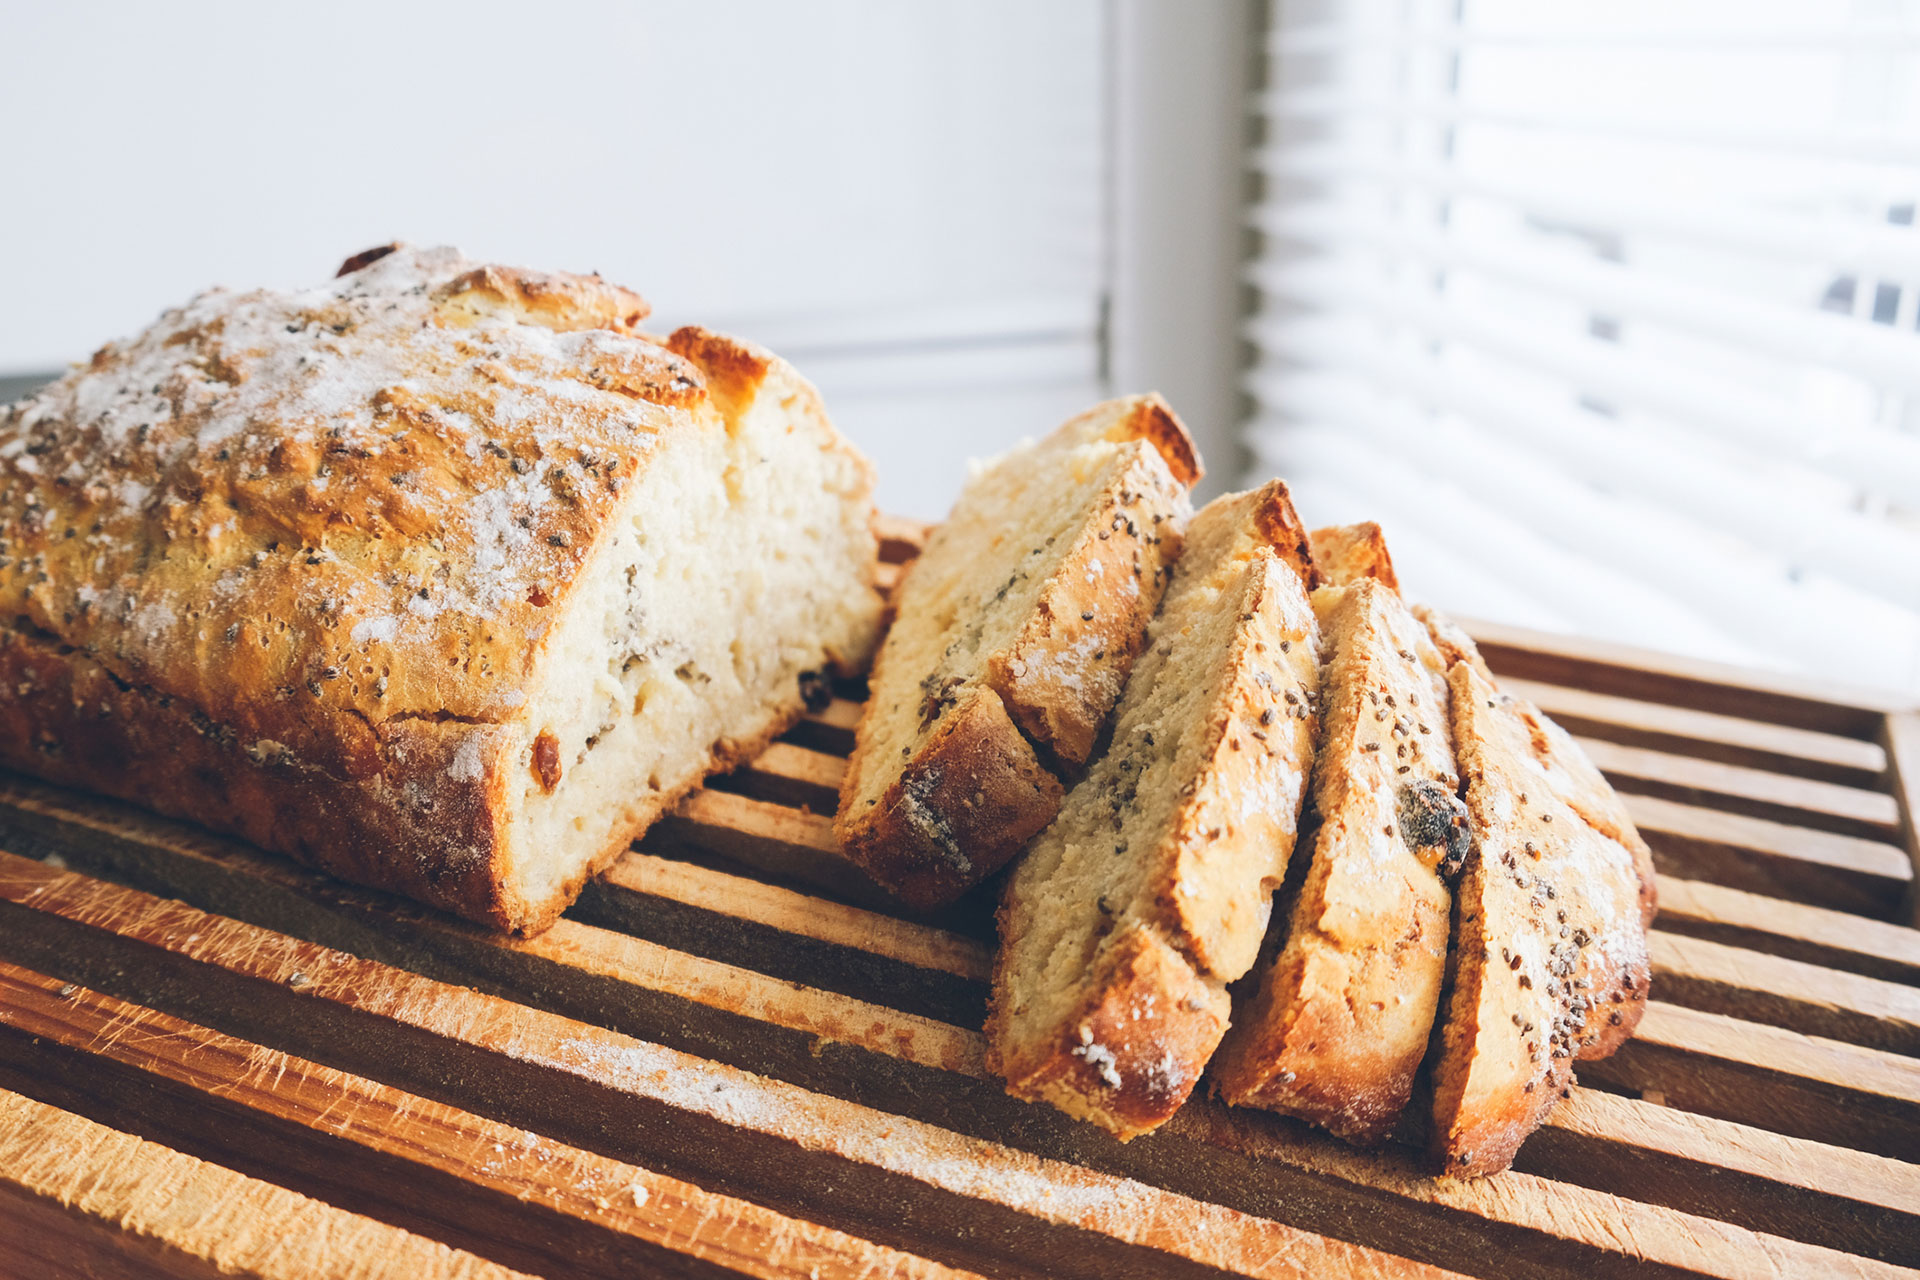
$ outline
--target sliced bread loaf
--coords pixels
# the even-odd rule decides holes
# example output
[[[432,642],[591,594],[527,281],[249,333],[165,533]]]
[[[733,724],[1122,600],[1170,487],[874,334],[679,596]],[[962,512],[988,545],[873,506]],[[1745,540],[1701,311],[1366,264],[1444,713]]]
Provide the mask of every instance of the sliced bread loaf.
[[[1314,577],[1307,541],[1282,483],[1216,501],[1194,518],[1181,559],[1116,716],[1112,742],[1013,873],[1004,892],[988,1034],[990,1064],[1017,1097],[1044,1100],[1129,1138],[1164,1123],[1185,1100],[1228,1024],[1227,984],[1251,967],[1293,845],[1317,727],[1319,633],[1307,596]]]
[[[1190,511],[1186,492],[1200,470],[1185,430],[1159,396],[1146,395],[1107,402],[1071,420],[1045,439],[1010,453],[971,478],[950,516],[906,573],[896,595],[896,616],[870,676],[870,694],[841,793],[835,829],[845,853],[907,902],[926,908],[947,902],[998,869],[1053,818],[1064,791],[1052,768],[1084,763],[1124,683],[1169,576]]]
[[[554,922],[593,876],[708,775],[748,758],[797,719],[824,669],[859,670],[880,630],[869,466],[834,429],[813,387],[770,351],[692,327],[658,340],[640,332],[645,300],[599,278],[472,262],[450,249],[387,247],[352,257],[334,282],[303,291],[207,291],[15,406],[0,406],[0,709],[0,764],[67,786],[87,787],[241,836],[346,879],[402,893],[499,929],[534,934]]]
[[[1317,589],[1312,601],[1331,650],[1321,696],[1326,729],[1319,746],[1311,795],[1319,820],[1310,867],[1294,903],[1277,958],[1235,1013],[1235,1023],[1211,1069],[1218,1094],[1232,1104],[1264,1107],[1313,1121],[1356,1143],[1375,1144],[1389,1137],[1412,1093],[1444,981],[1451,913],[1450,881],[1466,857],[1467,834],[1448,726],[1446,663],[1391,585],[1391,567],[1375,527],[1370,544],[1315,533],[1316,554],[1325,547],[1340,584]]]
[[[1520,1144],[1545,1118],[1570,1084],[1572,1059],[1608,1053],[1630,1034],[1644,1007],[1649,969],[1633,854],[1582,820],[1559,796],[1541,759],[1528,717],[1463,660],[1449,670],[1452,720],[1474,845],[1458,888],[1451,986],[1432,1058],[1434,1116],[1430,1149],[1439,1168],[1457,1176],[1475,1176],[1508,1168]]]

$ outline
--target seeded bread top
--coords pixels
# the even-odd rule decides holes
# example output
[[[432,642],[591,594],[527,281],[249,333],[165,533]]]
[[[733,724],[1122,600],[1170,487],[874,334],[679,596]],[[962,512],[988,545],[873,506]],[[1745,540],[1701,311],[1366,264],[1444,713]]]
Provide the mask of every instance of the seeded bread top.
[[[726,429],[707,374],[677,351],[700,347],[706,335],[689,330],[662,343],[637,332],[648,306],[640,297],[596,278],[473,264],[451,249],[391,249],[353,258],[336,281],[304,292],[209,290],[0,416],[0,610],[102,662],[116,677],[178,699],[240,732],[295,745],[316,718],[510,720],[523,702],[551,631],[621,494],[672,434]],[[352,772],[352,749],[330,733],[304,745]],[[736,345],[761,374],[774,358]],[[753,368],[724,374],[757,381]]]

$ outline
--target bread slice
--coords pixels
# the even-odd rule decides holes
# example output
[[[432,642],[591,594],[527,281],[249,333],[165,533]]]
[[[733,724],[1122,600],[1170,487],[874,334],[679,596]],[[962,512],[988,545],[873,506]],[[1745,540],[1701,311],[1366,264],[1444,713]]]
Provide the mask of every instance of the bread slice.
[[[1474,844],[1457,892],[1453,971],[1443,1022],[1433,1054],[1434,1123],[1430,1147],[1438,1169],[1457,1176],[1475,1176],[1508,1168],[1520,1144],[1545,1118],[1570,1085],[1572,1058],[1607,1053],[1630,1035],[1644,1008],[1649,970],[1633,854],[1583,821],[1553,788],[1526,715],[1463,660],[1449,671],[1451,713]]]
[[[646,302],[597,278],[470,263],[451,250],[393,248],[358,256],[334,282],[305,292],[207,292],[0,417],[0,763],[60,783],[94,788],[223,829],[359,882],[396,890],[499,928],[535,932],[554,920],[590,876],[708,773],[743,759],[797,718],[823,670],[863,664],[880,624],[868,464],[834,431],[813,388],[771,352],[693,328],[659,341],[639,333]]]
[[[1409,1099],[1427,1045],[1445,974],[1452,900],[1449,884],[1466,858],[1468,836],[1451,743],[1445,662],[1391,585],[1391,567],[1375,526],[1371,544],[1315,533],[1316,563],[1325,548],[1339,584],[1315,590],[1312,601],[1330,649],[1321,699],[1325,724],[1315,767],[1311,801],[1319,819],[1312,860],[1282,933],[1284,943],[1253,994],[1236,1010],[1235,1023],[1211,1069],[1217,1093],[1231,1104],[1260,1106],[1312,1121],[1355,1143],[1373,1145],[1388,1139]]]
[[[1533,755],[1545,774],[1549,787],[1590,826],[1627,848],[1632,855],[1640,887],[1640,903],[1643,925],[1650,926],[1657,912],[1656,873],[1651,850],[1638,832],[1621,798],[1570,735],[1529,702],[1514,698],[1511,705],[1527,726],[1533,745]],[[1423,605],[1413,609],[1450,665],[1463,662],[1492,688],[1500,687],[1470,636],[1442,612]]]
[[[922,908],[943,904],[997,870],[1054,817],[1064,791],[1052,769],[1084,763],[1125,681],[1170,574],[1190,511],[1186,492],[1200,470],[1185,430],[1159,397],[1147,394],[1104,403],[1066,423],[1044,440],[1012,452],[975,475],[897,589],[895,618],[870,677],[870,693],[842,788],[835,829],[845,854],[906,901]]]
[[[1395,592],[1399,591],[1399,584],[1381,527],[1373,521],[1342,526],[1329,526],[1311,531],[1310,542],[1314,562],[1322,580],[1327,584],[1341,586],[1350,585],[1366,578],[1376,579]]]
[[[988,1061],[1016,1096],[1048,1102],[1128,1138],[1160,1125],[1184,1102],[1228,1024],[1227,985],[1251,967],[1292,850],[1318,723],[1319,633],[1306,593],[1314,580],[1308,544],[1282,483],[1218,500],[1199,513],[1117,713],[1111,744],[1016,868],[1004,889],[988,1036]]]

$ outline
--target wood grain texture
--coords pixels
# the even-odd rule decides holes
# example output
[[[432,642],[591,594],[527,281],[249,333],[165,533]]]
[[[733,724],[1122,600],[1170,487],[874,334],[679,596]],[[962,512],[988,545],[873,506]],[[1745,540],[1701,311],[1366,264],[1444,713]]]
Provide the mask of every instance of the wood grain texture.
[[[1614,643],[1561,635],[1467,618],[1456,618],[1477,643],[1485,659],[1499,677],[1509,676],[1874,742],[1886,714],[1911,709],[1911,699],[1885,691],[1803,676],[1763,672]]]
[[[1878,743],[1673,705],[1599,693],[1584,689],[1507,677],[1501,687],[1534,703],[1570,733],[1584,737],[1855,787],[1877,788],[1885,767],[1885,751]]]
[[[1914,875],[1908,856],[1896,845],[1698,807],[1652,796],[1629,794],[1623,796],[1629,815],[1653,851],[1658,869],[1666,874],[1705,881],[1872,918],[1892,919]]]
[[[502,1280],[523,1275],[455,1249],[115,1130],[12,1092],[0,1089],[0,1272],[23,1277],[84,1277],[112,1280],[152,1277],[205,1280],[223,1277],[298,1280],[321,1275],[351,1280]]]
[[[1912,986],[1920,983],[1920,931],[1876,920],[1696,880],[1661,875],[1658,882],[1659,924],[1665,932],[1704,938],[1801,961],[1827,969],[1860,974]]]
[[[1804,828],[1875,840],[1895,840],[1898,832],[1898,806],[1890,794],[1593,739],[1580,739],[1580,745],[1619,791],[1655,796],[1732,813],[1740,813]]]
[[[1664,1001],[1904,1055],[1920,1054],[1920,989],[1706,940],[1673,935],[1657,929],[1649,937],[1655,982]]]
[[[0,855],[0,896],[13,903],[0,944],[12,952],[31,945],[27,913],[87,930],[89,957],[103,982],[129,982],[122,942],[147,952],[140,993],[156,1005],[202,1001],[226,1014],[255,1043],[288,1044],[338,1070],[369,1067],[397,1085],[453,1105],[510,1114],[522,1127],[617,1158],[636,1161],[774,1206],[804,1204],[814,1220],[897,1245],[917,1237],[944,1261],[1018,1275],[1204,1274],[1209,1270],[1273,1276],[1368,1276],[1397,1263],[1377,1252],[1252,1215],[844,1101],[500,998],[457,987],[10,855]],[[946,1061],[949,1049],[875,1028],[835,1028]],[[162,976],[161,952],[179,967]]]
[[[588,1276],[668,1275],[849,1278],[876,1274],[945,1278],[963,1273],[576,1148],[365,1079],[13,966],[0,963],[0,1067],[73,1104],[225,1165],[271,1172],[290,1164],[311,1194],[490,1258],[542,1273]]]
[[[1784,1134],[1907,1160],[1920,1150],[1920,1060],[1661,1002],[1651,1002],[1634,1039],[1611,1058],[1581,1063],[1581,1078],[1615,1090],[1660,1099],[1664,1104]]]
[[[1696,1274],[1743,1274],[1782,1245],[1718,1230],[1705,1250],[1690,1222],[1604,1193],[1589,1204],[1567,1187],[1517,1200],[1489,1189],[1435,1200],[1410,1161],[1359,1155],[1322,1136],[1273,1130],[1254,1149],[1220,1137],[1238,1132],[1234,1125],[1130,1145],[1092,1140],[1082,1127],[999,1097],[991,1085],[968,1092],[958,1080],[933,1089],[926,1070],[977,1076],[977,1035],[953,1029],[929,1038],[925,1028],[894,1016],[881,1026],[857,1028],[859,1055],[883,1055],[925,1070],[871,1086],[893,1116],[885,1146],[957,1134],[900,1118],[917,1097],[942,1097],[983,1114],[990,1128],[1144,1187],[1153,1182],[1185,1188],[1201,1200],[1237,1202],[1244,1212],[1277,1212],[1311,1186],[1334,1222],[1348,1221],[1361,1199],[1386,1194],[1427,1213],[1449,1212],[1410,1231],[1406,1222],[1367,1223],[1361,1232],[1384,1232],[1393,1249],[1466,1256],[1489,1247],[1473,1221],[1482,1215],[1524,1233],[1521,1257],[1551,1273],[1631,1273],[1630,1259],[1651,1253]],[[108,976],[125,968],[96,931],[102,927],[198,961],[185,985],[222,1010],[238,1004],[238,993],[218,990],[224,975],[256,978],[248,1037],[271,1040],[304,1035],[337,1057],[348,1042],[387,1065],[405,1041],[396,1031],[434,1027],[442,1058],[454,1044],[505,1046],[511,1062],[461,1060],[493,1095],[526,1095],[529,1086],[510,1078],[535,1061],[606,1083],[609,1069],[628,1062],[675,1063],[690,1071],[697,1060],[562,1020],[548,1023],[525,1007],[449,991],[435,983],[317,949],[99,882],[4,859],[5,896],[61,920],[93,920],[91,955]],[[652,1095],[710,1115],[716,1106],[747,1127],[784,1129],[786,1120],[810,1120],[843,1144],[862,1134],[871,1142],[875,1113],[795,1091],[749,1102],[732,1091],[754,1077],[728,1074],[710,1061],[698,1064],[700,1088],[677,1088],[656,1075]],[[757,1017],[802,1029],[810,1038],[847,1029],[824,1021],[816,993],[779,983],[758,995]],[[633,983],[685,984],[698,975],[664,973],[650,961],[627,971]],[[380,1013],[374,1024],[358,1017],[334,1026],[314,1006],[315,997],[345,1009]],[[976,1177],[987,1153],[1012,1151],[981,1139],[965,1139]],[[550,1134],[572,1114],[542,1110],[528,1126]],[[842,1056],[828,1060],[823,1076],[847,1075],[856,1060]],[[577,1094],[545,1082],[557,1108]],[[690,1158],[672,1146],[648,1152],[654,1159]],[[704,1088],[714,1080],[727,1096],[710,1102]],[[511,1034],[498,1024],[509,1009],[516,1013]],[[873,1081],[881,1074],[864,1062],[856,1073]],[[608,1112],[611,1099],[596,1094],[594,1110]],[[1189,1109],[1197,1116],[1221,1111],[1204,1103]],[[306,981],[288,988],[285,975],[298,971]],[[1348,1189],[1329,1195],[1328,1176]],[[1043,1167],[1074,1167],[1042,1156]]]

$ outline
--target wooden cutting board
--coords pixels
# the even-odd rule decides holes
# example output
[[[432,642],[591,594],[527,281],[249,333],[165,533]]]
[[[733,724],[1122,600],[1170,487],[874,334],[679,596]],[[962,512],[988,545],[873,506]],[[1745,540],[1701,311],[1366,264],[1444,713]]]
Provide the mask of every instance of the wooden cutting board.
[[[979,899],[930,920],[908,918],[834,854],[828,819],[859,709],[853,687],[754,762],[689,799],[540,939],[501,939],[407,902],[333,882],[250,847],[111,803],[0,775],[0,1274],[116,1276],[854,1275],[1157,1276],[1880,1276],[1920,1266],[1920,951],[1913,892],[1920,790],[1920,709],[1891,698],[1490,626],[1472,627],[1496,673],[1575,732],[1624,794],[1660,865],[1654,994],[1638,1039],[1608,1061],[1580,1065],[1580,1085],[1505,1175],[1468,1184],[1422,1177],[1406,1153],[1362,1154],[1284,1119],[1195,1100],[1164,1130],[1126,1145],[1049,1109],[1011,1101],[983,1071],[980,1035],[992,922]],[[885,543],[891,565],[912,556],[920,530],[898,524]]]

